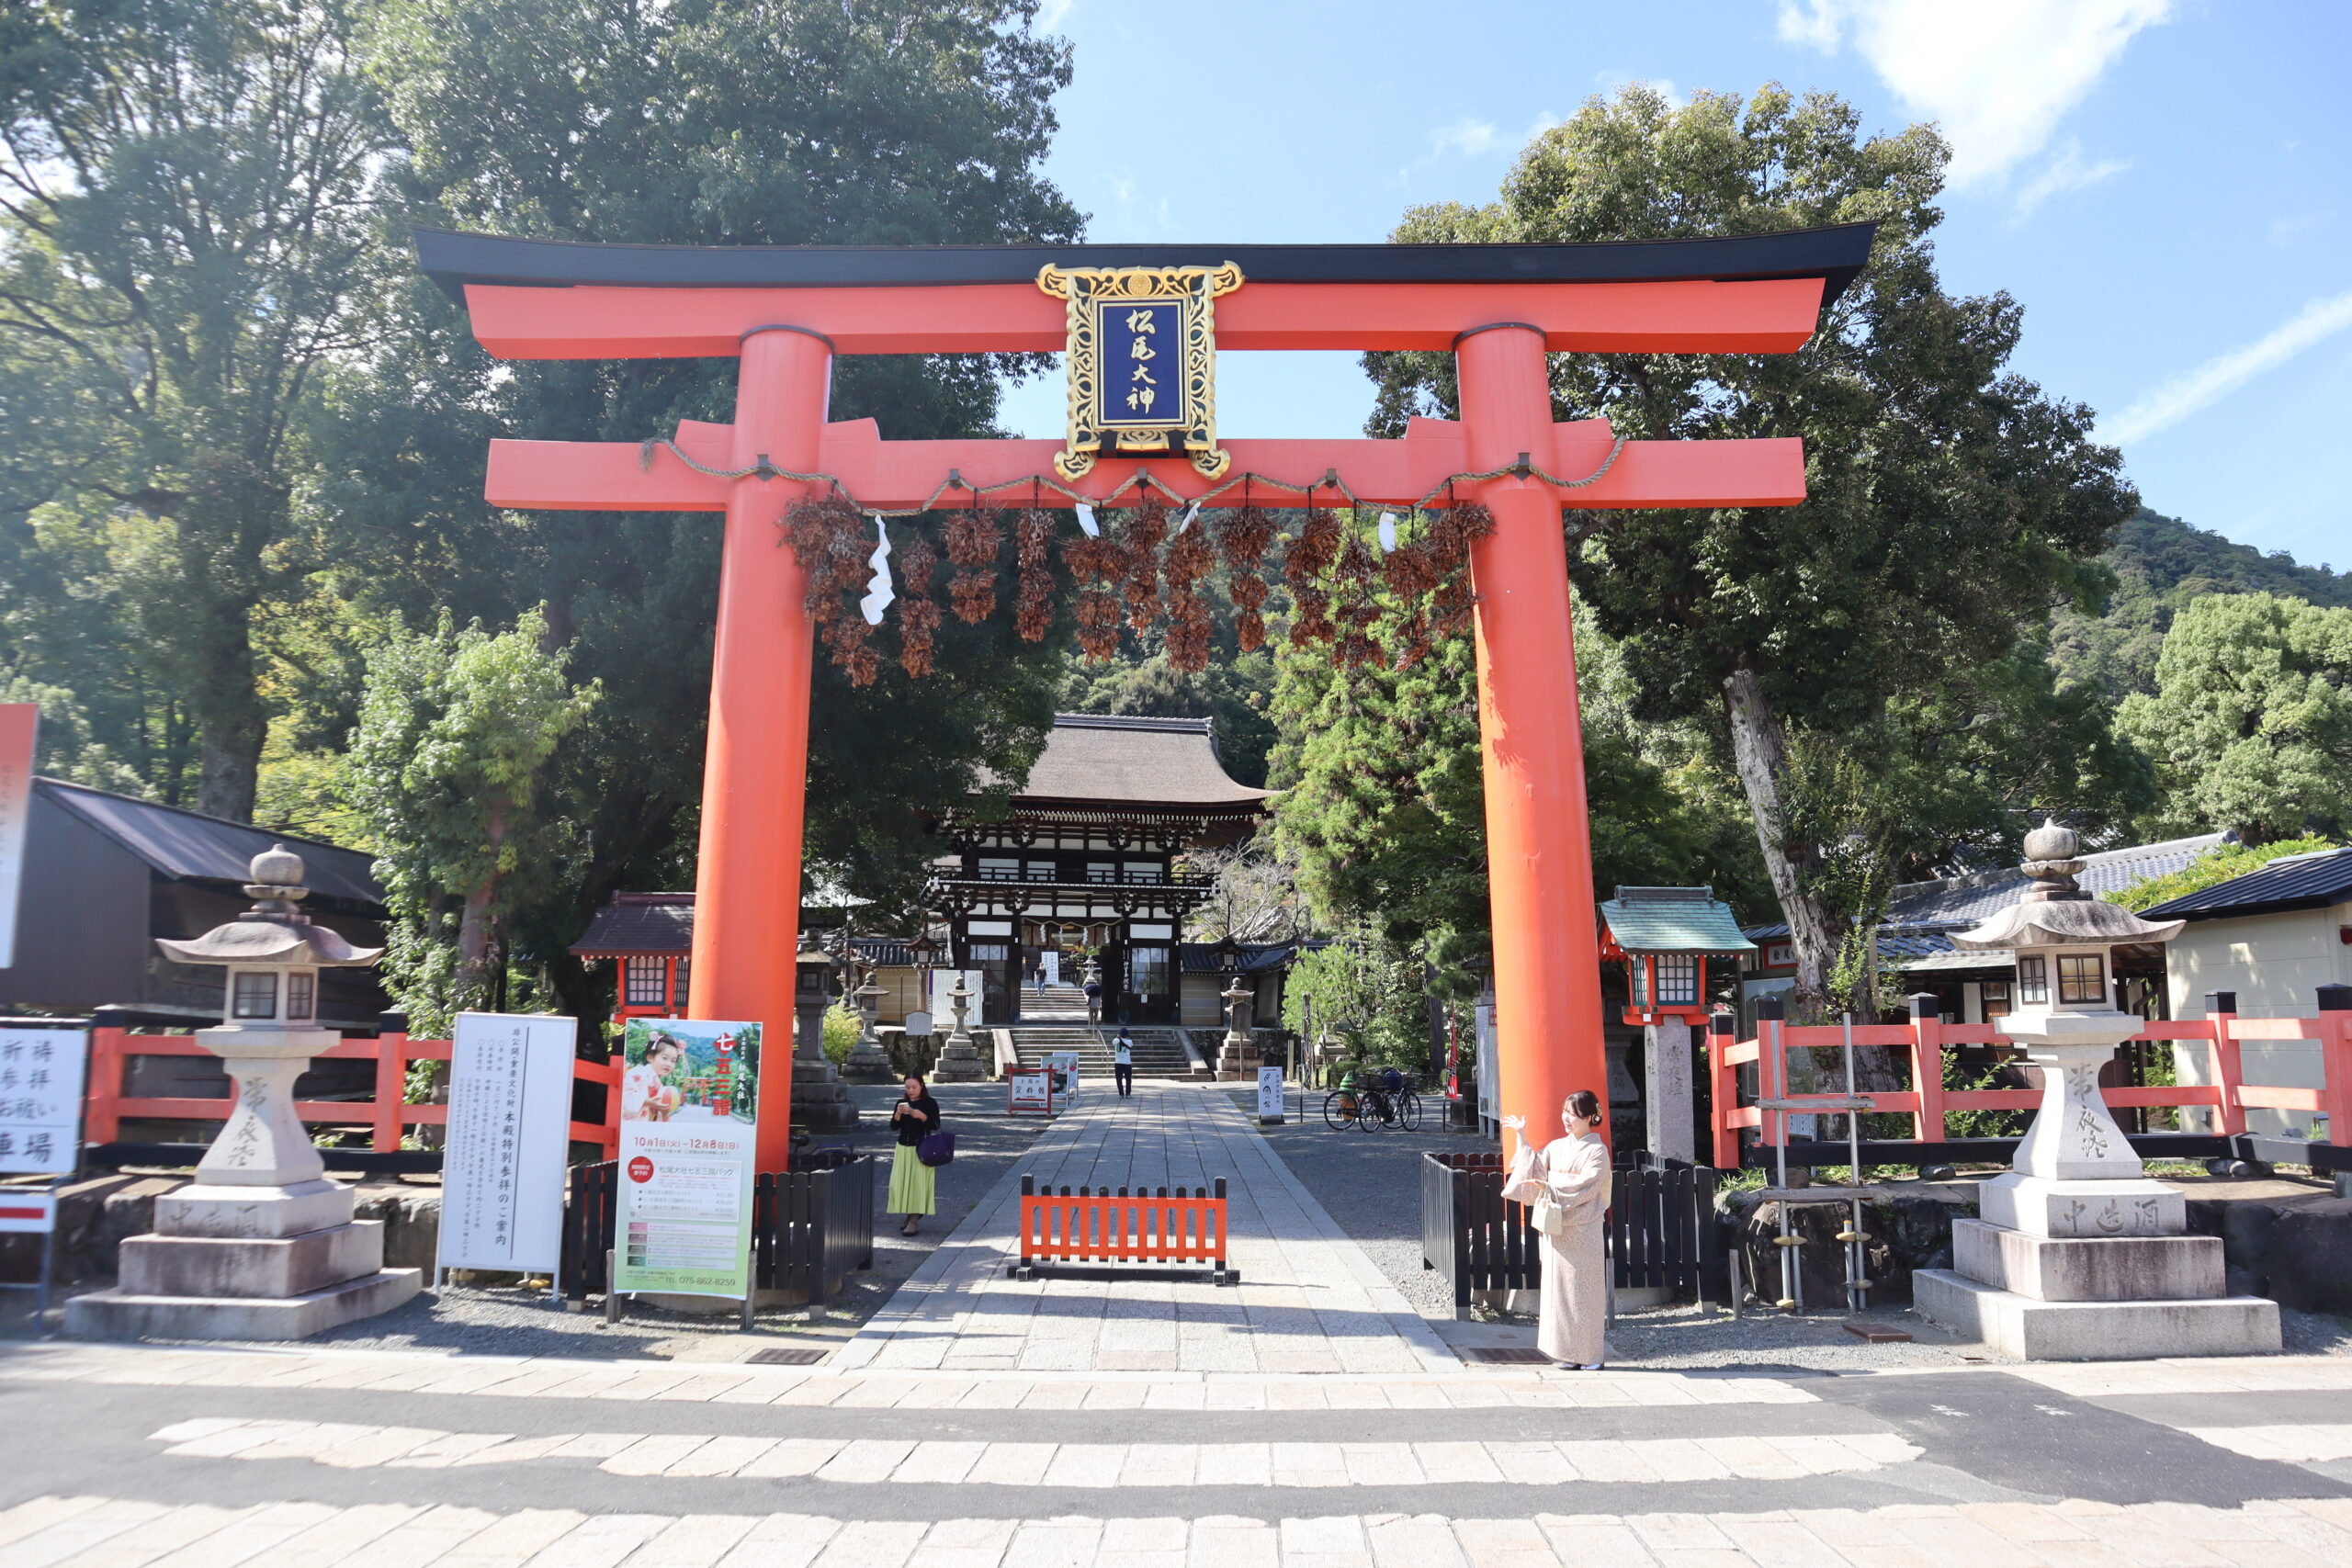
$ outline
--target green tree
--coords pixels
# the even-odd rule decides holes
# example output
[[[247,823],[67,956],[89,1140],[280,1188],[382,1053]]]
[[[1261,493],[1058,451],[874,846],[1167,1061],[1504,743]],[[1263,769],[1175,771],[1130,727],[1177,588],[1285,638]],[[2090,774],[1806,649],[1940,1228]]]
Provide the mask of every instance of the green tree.
[[[2114,452],[2091,442],[2089,410],[2052,400],[2004,368],[2020,334],[2020,310],[2008,296],[1954,297],[1938,282],[1930,243],[1947,151],[1931,127],[1867,140],[1843,100],[1767,86],[1748,100],[1703,92],[1680,107],[1637,83],[1541,135],[1523,153],[1493,206],[1419,208],[1396,231],[1396,241],[1606,241],[1742,233],[1868,220],[1881,225],[1869,269],[1828,309],[1808,346],[1793,355],[1555,355],[1551,367],[1558,417],[1605,416],[1631,438],[1804,437],[1809,500],[1798,507],[1621,513],[1585,542],[1579,584],[1604,628],[1620,642],[1642,719],[1707,720],[1724,735],[1776,897],[1792,928],[1804,998],[1822,1007],[1851,915],[1826,872],[1820,811],[1790,796],[1807,737],[1852,751],[1894,701],[1929,696],[1957,670],[2003,657],[2055,598],[2099,585],[2088,562],[2135,503]],[[1382,392],[1374,431],[1394,434],[1411,413],[1453,410],[1453,366],[1443,355],[1370,355]],[[1881,747],[1861,758],[1870,773],[1893,756]],[[1838,842],[1854,838],[1853,823],[1830,823]]]
[[[2352,829],[2352,608],[2325,607],[2268,593],[2210,595],[2189,604],[2175,618],[2156,664],[2156,692],[2130,695],[2121,706],[2120,725],[2154,760],[2166,790],[2159,827],[2190,833],[2222,827],[2252,844],[2313,832],[2341,836]]]
[[[458,631],[446,616],[431,635],[395,631],[371,654],[346,786],[380,847],[376,870],[394,918],[385,965],[388,979],[420,1035],[439,1033],[458,1010],[503,1004],[506,921],[557,855],[567,830],[541,811],[541,779],[560,741],[596,701],[595,687],[574,689],[566,678],[567,652],[547,649],[547,619],[532,611],[504,633],[492,634],[477,623]]]
[[[364,47],[409,152],[395,171],[404,214],[423,222],[585,242],[731,245],[993,243],[1074,239],[1080,216],[1037,169],[1054,126],[1048,100],[1069,77],[1068,46],[1028,32],[1029,4],[779,0],[386,0]],[[609,993],[564,950],[614,888],[692,885],[720,525],[709,515],[493,512],[481,501],[481,457],[492,436],[636,440],[732,413],[733,360],[492,364],[451,301],[413,274],[384,292],[379,349],[351,363],[329,390],[332,460],[322,465],[316,504],[335,522],[334,581],[368,615],[505,621],[533,604],[604,697],[558,754],[549,789],[577,832],[546,887],[514,916],[516,947],[546,968],[568,1010],[591,1015]],[[923,809],[1025,774],[1049,727],[1063,638],[1021,642],[1003,593],[995,618],[941,627],[935,675],[854,689],[820,660],[813,699],[807,847],[810,866],[888,908],[910,899],[937,843],[924,833]],[[1026,367],[998,357],[843,357],[834,367],[832,418],[875,417],[894,439],[994,434],[999,378]],[[901,550],[914,524],[892,521]]]
[[[2259,869],[2278,858],[2325,852],[2340,846],[2322,836],[2268,841],[2262,844],[2223,843],[2211,848],[2181,870],[2139,882],[2125,890],[2107,896],[2110,901],[2135,911],[2142,911]]]
[[[268,718],[255,623],[303,563],[297,495],[306,475],[305,430],[323,364],[355,347],[354,296],[376,288],[376,186],[388,140],[374,96],[345,48],[351,15],[344,0],[28,0],[0,16],[0,361],[29,418],[9,421],[17,455],[1,473],[0,519],[65,502],[119,508],[162,522],[115,660],[140,667],[117,682],[167,685],[195,731],[195,806],[220,817],[249,817]],[[175,747],[141,760],[171,767]]]

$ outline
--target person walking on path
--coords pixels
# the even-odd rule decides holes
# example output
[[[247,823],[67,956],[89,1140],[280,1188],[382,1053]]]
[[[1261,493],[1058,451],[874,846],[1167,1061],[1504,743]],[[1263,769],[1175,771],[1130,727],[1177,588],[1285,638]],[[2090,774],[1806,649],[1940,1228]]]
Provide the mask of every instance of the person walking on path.
[[[1114,1078],[1117,1094],[1125,1096],[1131,1094],[1133,1082],[1132,1043],[1124,1029],[1116,1039],[1113,1049]]]
[[[897,1139],[888,1189],[887,1213],[905,1215],[900,1234],[914,1235],[921,1217],[936,1213],[935,1170],[921,1159],[917,1149],[925,1137],[941,1130],[941,1111],[920,1075],[909,1075],[904,1080],[902,1097],[893,1105],[890,1120]]]
[[[1566,1369],[1598,1371],[1603,1366],[1607,1303],[1603,1219],[1611,1191],[1609,1150],[1598,1132],[1602,1112],[1595,1093],[1580,1089],[1569,1095],[1561,1111],[1566,1135],[1540,1148],[1528,1139],[1524,1116],[1505,1116],[1502,1124],[1519,1135],[1520,1147],[1503,1190],[1504,1197],[1535,1207],[1534,1221],[1543,1243],[1538,1346],[1544,1355]]]

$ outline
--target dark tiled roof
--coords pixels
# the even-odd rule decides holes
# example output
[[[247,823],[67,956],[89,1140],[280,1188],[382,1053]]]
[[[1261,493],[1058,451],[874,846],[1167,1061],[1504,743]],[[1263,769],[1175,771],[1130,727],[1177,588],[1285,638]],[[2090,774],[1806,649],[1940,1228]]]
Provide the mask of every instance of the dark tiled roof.
[[[2012,869],[1899,886],[1892,896],[1882,929],[1965,930],[2014,905],[2030,882],[2022,872]],[[2181,870],[2224,840],[2216,833],[2086,854],[2076,881],[2083,889],[2103,897],[2123,891],[2143,881]],[[1785,922],[1746,928],[1747,935],[1758,942],[1785,940],[1790,931]]]
[[[1238,967],[1240,973],[1254,974],[1285,968],[1299,952],[1297,943],[1264,944],[1242,943],[1239,949]],[[1217,943],[1180,943],[1179,948],[1180,972],[1185,974],[1215,974],[1223,972],[1222,959]]]
[[[693,940],[695,894],[688,892],[621,893],[596,913],[585,933],[569,951],[582,956],[601,956],[628,953],[690,953]]]
[[[2352,846],[2280,858],[2253,871],[2142,911],[2143,918],[2199,919],[2325,907],[2352,899]]]
[[[41,776],[35,785],[47,799],[92,826],[168,878],[242,886],[248,882],[252,857],[282,843],[302,856],[306,884],[315,896],[367,906],[380,919],[383,895],[372,874],[373,857],[357,851]]]
[[[1058,714],[1045,748],[1015,797],[1016,805],[1099,803],[1112,806],[1260,808],[1269,792],[1238,784],[1227,774],[1216,754],[1210,720]]]
[[[864,962],[881,967],[914,967],[916,962],[910,941],[891,938],[853,938],[853,946]]]

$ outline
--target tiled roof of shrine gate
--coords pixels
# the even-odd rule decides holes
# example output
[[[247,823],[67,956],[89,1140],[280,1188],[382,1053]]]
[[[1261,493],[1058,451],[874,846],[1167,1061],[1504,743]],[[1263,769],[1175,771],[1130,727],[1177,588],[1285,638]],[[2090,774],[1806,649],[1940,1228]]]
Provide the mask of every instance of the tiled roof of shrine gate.
[[[537,287],[781,288],[949,286],[1033,282],[1042,266],[1238,265],[1250,279],[1270,282],[1430,284],[1756,280],[1818,276],[1825,281],[1823,306],[1833,302],[1867,263],[1875,223],[1744,235],[1577,243],[1286,244],[1148,244],[700,247],[577,243],[412,228],[422,270],[462,306],[468,284]]]
[[[1271,792],[1240,784],[1227,774],[1216,752],[1211,720],[1058,713],[1044,750],[1012,799],[1017,809],[1088,807],[1131,811],[1159,809],[1225,814],[1260,811]]]

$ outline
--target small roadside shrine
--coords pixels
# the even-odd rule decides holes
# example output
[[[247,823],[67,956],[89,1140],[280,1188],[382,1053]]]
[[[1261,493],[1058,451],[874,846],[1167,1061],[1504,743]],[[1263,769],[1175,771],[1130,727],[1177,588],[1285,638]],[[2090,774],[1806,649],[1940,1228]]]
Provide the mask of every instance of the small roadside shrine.
[[[1714,984],[1736,974],[1738,957],[1757,951],[1741,931],[1730,906],[1713,897],[1712,887],[1621,887],[1599,907],[1602,960],[1626,965],[1628,1001],[1621,1021],[1643,1030],[1643,1098],[1647,1147],[1654,1156],[1693,1162],[1699,1140],[1694,1089],[1696,1035],[1706,1028]]]
[[[911,678],[929,671],[940,547],[902,526],[895,577],[888,519],[944,510],[955,613],[978,619],[994,611],[1010,518],[1014,617],[1023,636],[1042,638],[1054,618],[1055,555],[1080,587],[1071,614],[1090,653],[1115,647],[1119,626],[1166,623],[1171,660],[1195,669],[1208,644],[1200,578],[1222,564],[1252,647],[1271,585],[1290,596],[1290,640],[1349,662],[1418,659],[1434,640],[1470,634],[1476,646],[1502,1106],[1546,1123],[1569,1090],[1605,1081],[1600,996],[1562,509],[1787,506],[1804,499],[1801,440],[1627,441],[1602,421],[1555,422],[1547,353],[1781,354],[1797,351],[1871,254],[1873,224],[1728,238],[1596,244],[692,248],[563,243],[425,231],[415,235],[424,270],[468,308],[478,341],[503,358],[738,357],[735,418],[624,443],[493,441],[485,494],[508,508],[725,513],[698,863],[691,1013],[790,1029],[797,907],[775,890],[798,887],[812,663],[820,639],[854,682],[874,679],[882,653],[872,637],[895,602],[898,660]],[[1219,349],[1446,352],[1456,359],[1460,420],[1414,419],[1400,440],[1227,440],[1216,421],[1215,378]],[[1064,440],[888,441],[872,421],[829,422],[831,368],[837,355],[1065,353],[1071,410]],[[789,1074],[762,1075],[759,1168],[786,1166]],[[1382,590],[1417,607],[1393,649],[1370,636]],[[1201,507],[1224,511],[1213,541]]]

